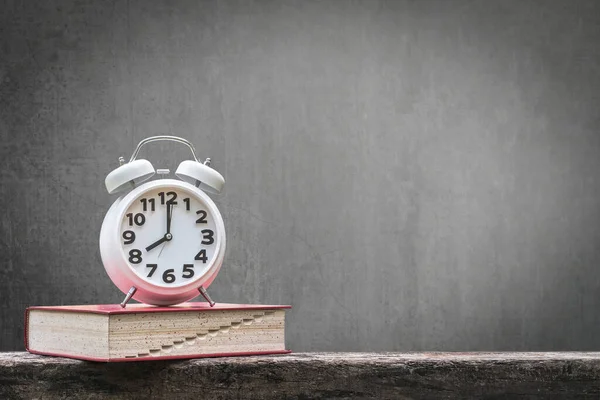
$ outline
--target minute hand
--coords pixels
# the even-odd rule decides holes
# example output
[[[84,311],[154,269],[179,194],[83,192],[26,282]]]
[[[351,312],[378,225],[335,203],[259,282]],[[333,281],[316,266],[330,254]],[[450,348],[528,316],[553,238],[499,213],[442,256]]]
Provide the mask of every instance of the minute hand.
[[[169,205],[168,203],[167,214],[167,229],[166,233],[169,234],[170,234],[171,224],[173,208],[173,204],[171,202]]]

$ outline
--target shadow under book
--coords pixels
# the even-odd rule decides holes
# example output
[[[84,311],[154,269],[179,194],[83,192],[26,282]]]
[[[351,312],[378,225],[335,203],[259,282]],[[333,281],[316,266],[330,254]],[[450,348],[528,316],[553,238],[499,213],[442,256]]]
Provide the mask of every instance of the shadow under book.
[[[58,356],[94,361],[134,361],[164,359],[175,359],[228,356],[290,353],[285,348],[285,312],[291,306],[281,305],[262,305],[220,304],[210,307],[208,303],[185,303],[171,307],[157,307],[140,304],[130,304],[126,309],[117,305],[49,306],[30,307],[26,310],[25,345],[29,353]]]

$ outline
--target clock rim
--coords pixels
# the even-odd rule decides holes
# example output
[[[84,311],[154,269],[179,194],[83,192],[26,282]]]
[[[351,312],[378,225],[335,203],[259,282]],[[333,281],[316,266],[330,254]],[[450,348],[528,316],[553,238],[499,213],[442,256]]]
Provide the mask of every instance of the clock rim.
[[[115,200],[107,212],[103,224],[100,235],[100,248],[103,265],[111,280],[123,293],[127,293],[131,286],[135,286],[137,291],[133,298],[148,304],[161,305],[168,305],[177,304],[197,296],[199,287],[203,286],[207,289],[218,273],[223,263],[226,244],[226,234],[222,216],[216,205],[210,197],[200,189],[186,182],[173,179],[163,179],[143,183]],[[205,273],[183,285],[174,287],[158,286],[144,279],[135,273],[126,258],[125,253],[120,243],[120,229],[123,216],[132,203],[143,194],[153,189],[162,187],[178,188],[192,192],[208,206],[215,221],[217,247],[211,262]]]

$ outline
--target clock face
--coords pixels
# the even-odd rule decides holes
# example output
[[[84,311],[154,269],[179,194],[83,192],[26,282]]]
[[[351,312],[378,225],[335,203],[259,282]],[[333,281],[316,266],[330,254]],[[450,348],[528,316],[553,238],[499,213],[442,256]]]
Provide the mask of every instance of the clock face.
[[[123,254],[132,270],[141,278],[157,286],[166,287],[178,287],[189,283],[201,277],[210,267],[218,246],[219,234],[216,230],[215,219],[206,203],[191,191],[163,186],[152,189],[142,194],[131,203],[124,213],[120,225],[119,233]]]

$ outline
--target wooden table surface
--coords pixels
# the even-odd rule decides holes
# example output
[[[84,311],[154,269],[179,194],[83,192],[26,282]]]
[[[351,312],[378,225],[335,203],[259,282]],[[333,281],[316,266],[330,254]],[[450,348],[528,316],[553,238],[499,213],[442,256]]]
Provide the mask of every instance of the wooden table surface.
[[[239,398],[265,399],[358,398],[421,399],[485,398],[490,399],[541,399],[600,398],[600,352],[497,353],[297,353],[288,355],[122,363],[98,363],[33,355],[22,352],[0,353],[0,399],[65,399],[124,399],[147,398],[176,399],[216,399]]]

